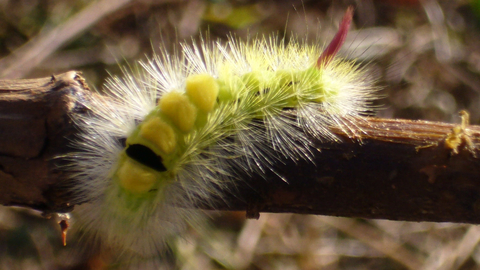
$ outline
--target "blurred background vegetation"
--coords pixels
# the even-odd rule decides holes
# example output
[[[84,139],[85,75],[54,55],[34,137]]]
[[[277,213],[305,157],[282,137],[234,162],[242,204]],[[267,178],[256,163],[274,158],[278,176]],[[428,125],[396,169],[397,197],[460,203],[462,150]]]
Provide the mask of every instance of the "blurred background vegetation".
[[[458,111],[465,109],[470,112],[472,124],[478,124],[480,119],[480,0],[354,0],[294,1],[251,0],[221,1],[195,0],[191,1],[169,0],[0,0],[0,78],[30,78],[47,76],[74,69],[82,72],[90,86],[99,89],[109,73],[120,74],[119,65],[145,59],[161,46],[173,51],[180,41],[193,42],[191,38],[209,32],[210,38],[224,40],[232,33],[239,38],[264,34],[276,33],[281,36],[307,36],[311,42],[327,43],[335,33],[343,13],[349,5],[355,6],[354,24],[341,54],[368,67],[382,88],[379,117],[419,119],[459,123]],[[287,214],[261,214],[260,220],[245,220],[244,213],[212,213],[208,233],[191,232],[173,248],[171,263],[179,269],[443,269],[480,269],[480,228],[471,225],[440,223],[419,223],[355,219]],[[107,251],[83,252],[78,248],[76,236],[70,234],[67,247],[61,245],[59,226],[54,219],[44,219],[39,213],[26,209],[1,207],[0,212],[0,269],[109,269],[111,263]]]

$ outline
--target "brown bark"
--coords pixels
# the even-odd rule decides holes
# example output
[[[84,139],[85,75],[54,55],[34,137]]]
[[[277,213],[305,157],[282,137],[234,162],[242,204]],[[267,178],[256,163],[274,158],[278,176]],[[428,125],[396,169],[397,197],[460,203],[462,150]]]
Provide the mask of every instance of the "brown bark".
[[[25,206],[44,211],[65,211],[71,209],[67,199],[63,196],[62,191],[57,189],[58,184],[66,179],[65,173],[56,167],[61,164],[56,157],[69,151],[68,146],[76,131],[70,118],[69,114],[85,112],[76,101],[90,96],[88,89],[79,75],[73,71],[61,75],[38,79],[22,80],[0,80],[0,203],[6,205],[16,205]]]
[[[315,151],[314,161],[286,161],[276,166],[275,171],[260,175],[240,175],[243,180],[217,209],[223,210],[246,210],[249,217],[257,217],[260,212],[283,212],[418,221],[439,221],[480,223],[480,162],[477,146],[480,142],[480,127],[422,121],[370,118],[359,118],[348,134],[341,130],[334,131],[344,140],[340,143],[314,141]],[[71,151],[68,146],[76,131],[70,115],[88,112],[78,101],[88,105],[88,100],[95,97],[88,89],[82,78],[74,71],[50,78],[27,80],[0,80],[0,203],[6,205],[22,205],[47,212],[68,211],[72,209],[67,192],[59,185],[68,181],[66,173],[60,169],[62,159],[54,158]],[[282,175],[286,181],[281,180],[277,175]],[[354,133],[356,139],[350,139]]]

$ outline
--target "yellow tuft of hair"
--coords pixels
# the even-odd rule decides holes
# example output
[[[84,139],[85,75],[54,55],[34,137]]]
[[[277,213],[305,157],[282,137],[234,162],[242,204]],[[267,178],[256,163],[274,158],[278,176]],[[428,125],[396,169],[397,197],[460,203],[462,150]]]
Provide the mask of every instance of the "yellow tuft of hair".
[[[178,128],[183,132],[187,132],[191,131],[195,123],[197,116],[197,107],[191,102],[187,96],[179,92],[171,92],[164,95],[160,100],[159,105],[161,112],[165,114],[174,124]]]
[[[201,111],[206,112],[210,112],[214,107],[219,91],[219,87],[217,81],[211,76],[207,74],[197,74],[189,76],[186,80],[186,92],[190,99]]]
[[[171,154],[175,149],[177,145],[177,137],[175,132],[173,128],[159,117],[154,117],[147,120],[141,127],[140,131],[140,135],[144,138],[150,141],[154,144],[165,154]]]
[[[156,175],[149,169],[128,158],[123,161],[118,170],[116,174],[119,180],[120,186],[126,190],[134,194],[143,194],[151,190],[154,186],[156,182]]]

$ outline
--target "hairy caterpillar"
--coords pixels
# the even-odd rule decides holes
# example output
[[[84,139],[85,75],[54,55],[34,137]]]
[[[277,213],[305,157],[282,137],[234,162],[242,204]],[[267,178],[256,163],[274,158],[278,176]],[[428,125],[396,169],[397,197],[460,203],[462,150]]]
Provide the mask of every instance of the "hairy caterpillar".
[[[87,201],[78,214],[84,229],[93,232],[106,246],[144,256],[155,256],[171,238],[182,232],[184,226],[195,223],[199,215],[192,208],[199,203],[215,205],[214,197],[221,197],[229,192],[227,183],[240,180],[235,178],[237,170],[262,173],[278,160],[284,158],[310,158],[308,135],[332,141],[337,139],[330,131],[332,127],[348,128],[349,118],[369,111],[374,89],[364,71],[353,64],[335,57],[347,34],[353,11],[349,9],[343,19],[338,32],[328,47],[322,52],[319,46],[312,46],[296,39],[286,43],[274,37],[262,38],[249,42],[238,41],[232,38],[225,45],[204,43],[200,46],[183,46],[182,54],[173,56],[167,54],[155,55],[152,60],[141,63],[137,71],[125,72],[124,77],[112,77],[106,85],[107,100],[98,100],[88,105],[92,113],[76,119],[82,134],[74,144],[80,151],[71,158],[72,177],[76,185],[71,188],[79,204]]]

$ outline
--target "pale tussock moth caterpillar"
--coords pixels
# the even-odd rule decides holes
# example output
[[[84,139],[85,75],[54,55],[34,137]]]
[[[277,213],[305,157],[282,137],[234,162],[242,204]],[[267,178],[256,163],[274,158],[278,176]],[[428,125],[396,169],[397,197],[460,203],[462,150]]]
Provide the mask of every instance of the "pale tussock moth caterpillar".
[[[82,134],[73,144],[79,151],[70,157],[73,185],[71,190],[77,200],[72,203],[86,203],[76,211],[83,229],[94,234],[102,244],[129,253],[150,257],[161,251],[169,239],[182,232],[186,224],[195,224],[200,214],[192,208],[198,203],[215,205],[214,197],[219,198],[232,191],[226,190],[236,180],[236,170],[260,173],[272,169],[272,164],[286,158],[311,158],[309,136],[332,141],[337,139],[331,131],[332,127],[348,130],[352,118],[370,111],[375,89],[365,71],[354,64],[335,57],[347,34],[353,11],[350,7],[346,12],[337,34],[323,53],[319,45],[309,45],[300,39],[279,40],[274,36],[260,38],[245,42],[231,38],[226,44],[214,43],[203,39],[200,46],[182,46],[181,54],[171,55],[164,52],[130,70],[125,70],[123,77],[113,76],[105,85],[106,99],[100,98],[89,104],[90,114],[75,119]]]

